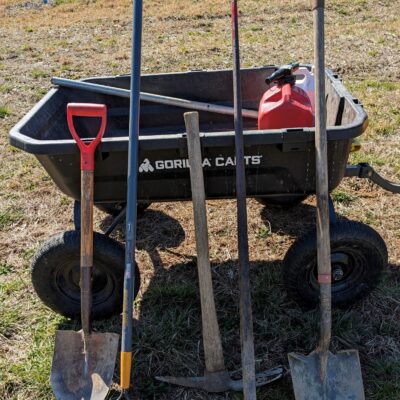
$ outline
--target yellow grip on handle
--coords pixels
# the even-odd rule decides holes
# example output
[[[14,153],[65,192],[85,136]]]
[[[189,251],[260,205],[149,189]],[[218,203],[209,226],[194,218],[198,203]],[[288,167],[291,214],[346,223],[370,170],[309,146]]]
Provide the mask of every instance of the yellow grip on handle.
[[[130,352],[121,352],[120,373],[120,385],[123,390],[125,390],[129,388],[130,384],[131,371],[132,357],[132,353]]]

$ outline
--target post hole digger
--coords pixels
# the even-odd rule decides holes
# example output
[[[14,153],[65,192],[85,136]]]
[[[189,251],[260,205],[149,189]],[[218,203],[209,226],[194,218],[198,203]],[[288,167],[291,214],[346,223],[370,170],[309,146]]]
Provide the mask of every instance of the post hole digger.
[[[120,380],[121,392],[119,399],[129,399],[128,392],[131,381],[132,357],[133,302],[134,298],[135,276],[134,272],[135,260],[137,209],[138,152],[139,130],[140,106],[140,88],[141,54],[142,22],[143,7],[142,0],[133,0],[131,55],[132,64],[131,68],[129,118],[128,170],[127,185],[126,232],[125,265],[123,302],[122,321],[122,334],[120,360]]]
[[[70,331],[56,331],[56,337],[51,376],[52,387],[56,398],[62,400],[88,399],[93,400],[100,400],[105,398],[112,380],[117,352],[119,335],[114,333],[101,333],[93,332],[91,327],[92,287],[93,253],[93,205],[94,183],[94,152],[104,133],[106,125],[107,110],[106,105],[69,103],[67,107],[67,120],[69,129],[81,152],[81,249],[80,268],[81,314],[82,330],[78,332]],[[74,117],[94,117],[101,118],[101,125],[96,138],[88,143],[80,138],[75,128],[73,118]]]
[[[205,193],[200,142],[198,112],[188,112],[184,116],[187,134],[193,206],[197,255],[197,263],[200,293],[202,323],[203,341],[206,369],[204,375],[199,377],[179,377],[165,376],[156,378],[161,381],[187,387],[200,389],[210,392],[222,392],[230,390],[239,391],[243,390],[244,385],[243,380],[235,380],[231,378],[231,374],[226,370],[224,360],[221,338],[216,314],[209,256],[208,233],[205,199]],[[279,367],[257,374],[256,385],[261,386],[279,379],[283,374],[283,368]]]
[[[331,336],[332,315],[331,308],[331,272],[328,191],[328,171],[327,148],[324,61],[324,0],[313,0],[315,61],[316,71],[315,99],[316,111],[315,148],[316,152],[317,198],[317,243],[318,281],[320,289],[320,309],[321,313],[320,342],[318,348],[308,356],[293,353],[289,353],[289,361],[296,400],[364,400],[364,393],[359,356],[357,350],[348,350],[342,351],[335,355],[329,352]]]

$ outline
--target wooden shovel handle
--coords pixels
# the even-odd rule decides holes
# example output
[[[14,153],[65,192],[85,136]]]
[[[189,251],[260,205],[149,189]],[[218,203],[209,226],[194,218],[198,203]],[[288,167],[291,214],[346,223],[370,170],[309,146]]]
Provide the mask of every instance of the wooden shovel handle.
[[[315,1],[315,6],[313,10],[314,24],[315,71],[315,101],[316,109],[315,142],[316,164],[316,177],[317,185],[316,189],[317,205],[317,219],[316,223],[317,231],[317,248],[318,278],[320,289],[321,327],[320,348],[326,355],[329,348],[331,336],[331,326],[332,322],[331,309],[331,268],[330,251],[329,208],[328,170],[327,147],[326,114],[325,89],[325,60],[324,37],[324,1]]]
[[[92,281],[93,259],[93,200],[94,178],[94,171],[81,170],[81,235],[80,258],[80,276],[81,298],[81,314],[82,328],[85,334],[89,334],[91,331],[91,319],[92,297]]]
[[[90,334],[91,330],[92,287],[93,253],[93,213],[94,191],[94,153],[104,134],[106,126],[107,112],[107,108],[105,104],[82,103],[69,103],[67,106],[67,121],[70,132],[77,144],[81,154],[81,234],[80,257],[80,277],[81,299],[81,317],[82,327],[84,334]],[[101,119],[101,125],[95,138],[89,141],[83,141],[80,137],[75,128],[73,118],[74,116],[83,117],[97,117]]]

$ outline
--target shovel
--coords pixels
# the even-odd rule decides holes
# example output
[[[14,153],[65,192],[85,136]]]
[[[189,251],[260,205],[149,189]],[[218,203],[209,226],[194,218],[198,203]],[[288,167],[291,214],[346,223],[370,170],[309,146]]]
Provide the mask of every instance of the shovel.
[[[94,179],[94,152],[105,131],[107,110],[106,105],[70,103],[67,107],[67,120],[70,131],[81,152],[81,257],[80,261],[81,313],[82,330],[78,332],[72,331],[56,331],[55,347],[51,375],[51,382],[56,399],[65,400],[97,400],[105,398],[112,380],[118,348],[119,335],[114,333],[98,333],[92,332],[90,318],[92,299],[93,239],[93,201]],[[90,141],[82,140],[77,133],[73,121],[73,116],[84,117],[94,117],[101,118],[101,126],[95,139]]]
[[[330,251],[328,191],[327,147],[324,66],[324,0],[313,0],[316,80],[315,89],[316,119],[315,141],[316,151],[317,201],[317,240],[318,280],[320,288],[320,301],[321,317],[320,340],[319,345],[316,350],[307,356],[300,354],[292,353],[288,355],[295,395],[296,400],[365,400],[359,356],[357,350],[348,350],[342,351],[335,355],[329,351],[331,336],[332,317],[331,312],[331,274]]]

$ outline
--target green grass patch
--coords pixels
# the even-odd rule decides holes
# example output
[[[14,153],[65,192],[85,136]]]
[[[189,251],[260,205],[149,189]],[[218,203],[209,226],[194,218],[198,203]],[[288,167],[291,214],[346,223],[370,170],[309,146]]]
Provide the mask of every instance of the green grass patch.
[[[13,269],[12,266],[6,263],[0,263],[0,276],[9,274],[12,270]]]
[[[68,4],[75,3],[78,1],[76,0],[52,0],[52,4],[55,6],[59,6],[64,4]]]
[[[366,89],[370,88],[375,89],[376,89],[384,91],[394,91],[400,89],[400,82],[388,81],[370,80],[366,80],[361,82],[357,85],[361,88]],[[374,56],[376,55],[376,51],[374,51]]]
[[[36,79],[41,78],[46,78],[50,76],[50,74],[46,71],[37,69],[33,69],[31,72],[31,76]]]
[[[397,358],[391,358],[379,359],[372,360],[369,372],[369,376],[373,377],[371,385],[373,390],[367,390],[367,398],[373,400],[397,400],[400,392],[400,360]]]
[[[16,222],[17,222],[23,218],[23,214],[22,210],[19,209],[14,207],[9,207],[9,208],[1,212],[0,213],[0,230],[7,228]]]
[[[146,294],[146,301],[148,304],[153,306],[161,311],[164,309],[164,305],[169,304],[173,304],[176,306],[180,305],[195,304],[198,299],[198,288],[196,282],[192,283],[161,282],[159,283],[154,283],[151,288]]]
[[[37,100],[41,100],[46,93],[47,95],[47,93],[49,89],[47,88],[38,88],[37,90],[36,88],[35,94],[36,95],[34,95]]]
[[[368,153],[361,150],[362,151],[355,152],[350,154],[350,162],[355,164],[362,163],[368,163],[372,165],[378,166],[382,166],[386,164],[386,160],[384,159],[380,156],[374,153]]]
[[[2,84],[4,85],[0,85],[0,93],[2,93],[6,94],[11,92],[13,88],[13,85],[9,84]]]
[[[30,341],[29,350],[26,356],[8,365],[4,365],[0,360],[0,365],[6,372],[3,382],[3,384],[11,395],[22,391],[27,392],[33,391],[39,399],[49,400],[53,398],[50,383],[50,374],[53,350],[54,350],[54,334],[60,318],[43,310],[36,310],[37,315],[29,326],[24,328],[30,332]],[[21,341],[19,346],[23,347],[24,343]],[[28,394],[26,398],[32,398]]]
[[[256,238],[259,239],[264,239],[271,235],[271,230],[270,226],[264,225],[259,228],[256,233]]]
[[[334,190],[331,194],[331,196],[334,202],[342,204],[346,206],[348,206],[358,198],[354,195],[347,192],[338,190]]]
[[[11,114],[11,112],[8,107],[4,106],[0,106],[0,118],[3,119]]]
[[[27,52],[29,51],[33,51],[33,47],[29,44],[26,44],[21,47],[21,51]]]

